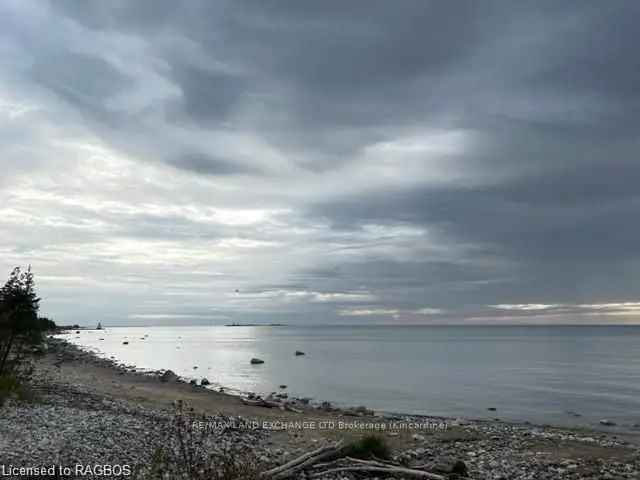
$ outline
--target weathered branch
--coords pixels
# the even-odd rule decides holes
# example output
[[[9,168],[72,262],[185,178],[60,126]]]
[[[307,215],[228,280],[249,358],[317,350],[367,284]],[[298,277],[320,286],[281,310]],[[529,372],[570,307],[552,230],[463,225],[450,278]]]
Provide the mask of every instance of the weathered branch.
[[[341,472],[364,472],[393,474],[431,480],[447,480],[444,476],[423,471],[401,467],[392,466],[386,467],[370,465],[363,465],[361,466],[355,466],[341,467],[323,471],[312,474],[309,478],[319,478],[331,474]]]
[[[316,463],[336,455],[339,453],[342,448],[342,440],[332,445],[325,446],[304,454],[283,465],[261,473],[261,477],[268,478],[275,480],[280,480],[288,477],[299,471],[309,467]]]

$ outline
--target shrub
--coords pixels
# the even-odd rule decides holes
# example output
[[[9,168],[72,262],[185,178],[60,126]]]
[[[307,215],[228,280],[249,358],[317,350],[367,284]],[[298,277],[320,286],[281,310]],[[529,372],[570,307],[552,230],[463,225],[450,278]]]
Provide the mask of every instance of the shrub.
[[[13,375],[0,375],[0,406],[2,406],[6,400],[12,397],[20,398],[24,398],[24,390],[21,383],[17,377]]]
[[[374,435],[367,435],[353,442],[346,447],[347,456],[362,459],[369,459],[374,457],[381,459],[389,459],[391,456],[391,450],[384,438]]]

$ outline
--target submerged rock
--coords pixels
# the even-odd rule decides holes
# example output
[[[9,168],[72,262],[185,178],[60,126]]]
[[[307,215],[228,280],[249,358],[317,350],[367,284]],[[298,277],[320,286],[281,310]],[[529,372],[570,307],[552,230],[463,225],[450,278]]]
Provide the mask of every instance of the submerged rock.
[[[258,358],[252,358],[250,362],[252,364],[261,364],[265,363],[264,361]]]

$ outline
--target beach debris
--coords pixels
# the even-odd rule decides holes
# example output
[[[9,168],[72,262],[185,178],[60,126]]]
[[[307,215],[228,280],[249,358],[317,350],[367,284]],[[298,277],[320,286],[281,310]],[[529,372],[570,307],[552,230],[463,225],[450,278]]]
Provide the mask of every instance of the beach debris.
[[[206,378],[202,378],[200,384],[203,386],[210,385],[210,381],[205,377]]]
[[[263,472],[260,475],[261,478],[269,478],[273,480],[279,480],[287,478],[326,459],[332,458],[339,454],[343,446],[343,442],[339,441],[334,444],[324,446],[302,455],[282,465]]]
[[[606,419],[601,419],[599,423],[604,426],[615,426],[618,425],[614,422],[610,420]]]
[[[304,454],[284,464],[261,473],[259,477],[274,480],[282,480],[299,475],[302,471],[306,472],[305,478],[320,478],[329,477],[335,474],[347,474],[351,473],[379,477],[396,476],[427,479],[428,480],[444,480],[448,477],[439,474],[413,468],[404,467],[397,464],[378,459],[372,460],[363,460],[346,456],[347,451],[342,441],[320,447]],[[456,463],[457,471],[462,471],[461,466]],[[463,470],[466,472],[466,465]]]
[[[250,362],[252,364],[261,364],[265,363],[264,361],[258,358],[252,358]]]
[[[164,383],[170,382],[173,381],[177,381],[179,377],[171,370],[166,370],[160,377],[160,381]]]
[[[304,352],[297,350],[295,352],[295,356],[304,356],[305,354]]]

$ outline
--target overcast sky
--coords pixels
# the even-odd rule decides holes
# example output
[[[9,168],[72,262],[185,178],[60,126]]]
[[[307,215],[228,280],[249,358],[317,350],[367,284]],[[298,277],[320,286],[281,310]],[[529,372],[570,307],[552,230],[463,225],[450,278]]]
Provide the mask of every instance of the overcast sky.
[[[640,322],[640,107],[639,2],[629,1],[302,1],[55,0],[4,0],[0,5],[0,270],[7,275],[13,266],[33,264],[44,313],[61,323],[108,324],[268,322],[309,323],[619,323]]]

